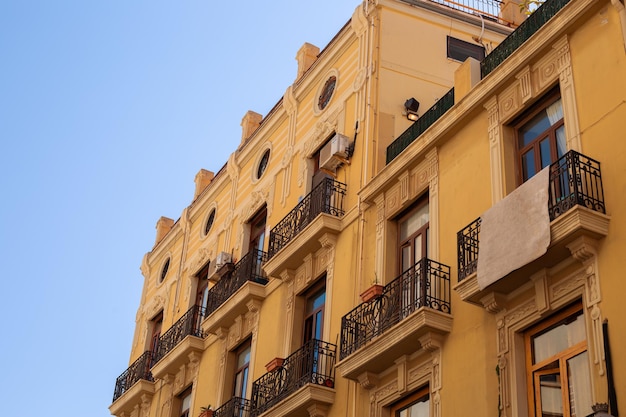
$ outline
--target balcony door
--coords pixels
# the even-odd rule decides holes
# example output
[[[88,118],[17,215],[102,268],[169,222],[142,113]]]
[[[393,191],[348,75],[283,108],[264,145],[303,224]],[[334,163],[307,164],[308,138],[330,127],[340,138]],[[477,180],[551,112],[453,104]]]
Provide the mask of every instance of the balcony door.
[[[252,255],[254,258],[252,268],[252,277],[263,277],[262,268],[263,253],[265,245],[266,226],[267,216],[267,210],[264,206],[251,220],[249,223],[250,227],[250,232],[249,251],[257,251]]]
[[[418,201],[416,206],[398,220],[399,252],[399,263],[401,271],[401,283],[399,290],[400,316],[403,317],[409,314],[419,306],[424,305],[426,294],[426,279],[416,265],[420,260],[428,256],[429,248],[429,206],[428,195]]]
[[[315,288],[306,298],[305,316],[303,334],[303,345],[313,339],[322,340],[323,336],[324,308],[326,295],[325,286]]]
[[[162,328],[163,320],[163,312],[161,312],[151,320],[151,329],[152,327],[150,342],[150,350],[154,358],[158,351],[160,337]]]
[[[249,370],[251,346],[250,342],[247,342],[236,351],[236,368],[234,377],[233,392],[233,397],[246,398],[247,394],[247,388],[249,377]]]

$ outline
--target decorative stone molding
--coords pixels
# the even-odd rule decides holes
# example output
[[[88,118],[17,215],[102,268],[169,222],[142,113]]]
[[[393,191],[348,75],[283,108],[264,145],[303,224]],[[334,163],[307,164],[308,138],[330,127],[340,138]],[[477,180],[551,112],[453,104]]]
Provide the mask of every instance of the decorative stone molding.
[[[490,153],[490,167],[491,185],[492,205],[499,201],[504,197],[504,182],[502,165],[503,166],[502,156],[503,152],[503,143],[502,126],[500,122],[498,100],[497,96],[494,96],[486,102],[484,106],[487,111],[488,119],[488,133]]]
[[[545,269],[538,272],[531,277],[532,293],[522,292],[520,297],[525,297],[514,308],[500,310],[496,316],[496,332],[498,364],[500,384],[501,416],[520,416],[519,412],[526,400],[526,388],[520,376],[525,374],[525,348],[519,334],[548,315],[582,297],[585,320],[588,324],[587,345],[589,356],[599,376],[605,377],[604,359],[605,361],[602,332],[602,315],[599,303],[601,299],[594,242],[583,237],[568,246],[574,258],[582,263],[580,268],[564,276],[558,264],[553,270]]]

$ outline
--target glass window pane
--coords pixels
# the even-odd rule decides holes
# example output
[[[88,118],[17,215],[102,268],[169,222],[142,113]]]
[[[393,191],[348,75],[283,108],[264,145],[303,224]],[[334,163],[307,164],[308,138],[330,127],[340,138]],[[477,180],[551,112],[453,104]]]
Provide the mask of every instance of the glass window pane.
[[[540,405],[542,416],[553,417],[563,416],[563,409],[561,385],[560,374],[548,374],[539,376],[540,392]]]
[[[534,159],[534,150],[532,149],[525,153],[522,157],[522,170],[523,180],[525,181],[527,180],[536,174],[535,164]]]
[[[533,363],[539,363],[580,342],[586,339],[584,319],[581,313],[572,320],[562,323],[533,338]]]
[[[570,396],[570,408],[572,416],[586,416],[593,413],[592,407],[591,387],[588,357],[587,351],[567,360],[568,384]]]
[[[561,158],[567,151],[566,142],[565,131],[565,127],[561,125],[556,131],[557,158]]]
[[[402,259],[401,260],[402,272],[406,271],[408,269],[412,266],[411,259],[411,247],[409,246],[404,246],[401,251],[401,255]]]
[[[237,361],[237,368],[240,368],[249,363],[250,359],[250,346],[247,346],[244,350],[239,353]]]
[[[551,125],[550,121],[547,114],[545,110],[542,111],[534,117],[522,127],[519,129],[520,138],[519,149],[523,148],[528,145],[542,133],[548,129]]]
[[[541,168],[545,168],[545,167],[550,165],[553,162],[551,156],[550,143],[549,138],[544,138],[540,143],[540,150]]]
[[[424,205],[410,215],[411,216],[400,223],[400,240],[402,241],[408,238],[420,228],[429,222],[429,213],[428,204]]]

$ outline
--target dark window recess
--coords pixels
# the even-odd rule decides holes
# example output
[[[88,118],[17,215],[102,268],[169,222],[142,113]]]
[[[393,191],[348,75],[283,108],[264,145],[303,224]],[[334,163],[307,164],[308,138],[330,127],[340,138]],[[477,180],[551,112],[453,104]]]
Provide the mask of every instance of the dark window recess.
[[[447,37],[447,57],[455,60],[463,62],[469,57],[474,58],[481,62],[485,57],[485,52],[484,48],[480,45],[475,44],[467,42],[448,36]]]

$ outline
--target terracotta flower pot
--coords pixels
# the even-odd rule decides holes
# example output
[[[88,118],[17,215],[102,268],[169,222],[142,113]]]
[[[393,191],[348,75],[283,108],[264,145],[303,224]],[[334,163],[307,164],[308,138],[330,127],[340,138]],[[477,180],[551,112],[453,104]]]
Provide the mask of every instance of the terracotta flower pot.
[[[202,411],[199,416],[200,417],[213,417],[214,411],[215,410],[209,409]]]
[[[383,292],[384,286],[380,284],[374,284],[363,292],[360,295],[363,302],[368,302],[378,298],[381,297]]]
[[[271,372],[278,368],[282,366],[284,362],[284,358],[281,358],[277,357],[273,359],[269,362],[269,363],[265,365],[267,372]]]

